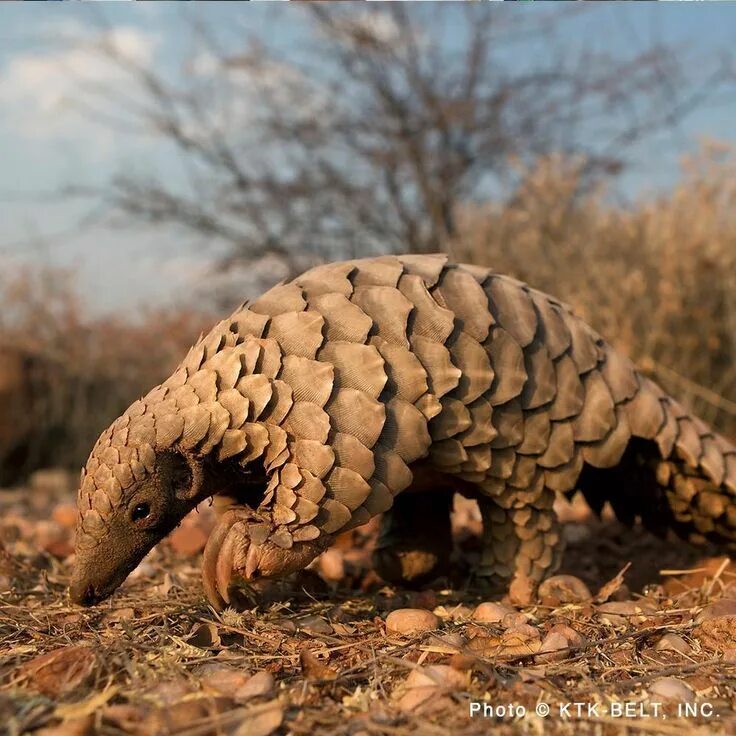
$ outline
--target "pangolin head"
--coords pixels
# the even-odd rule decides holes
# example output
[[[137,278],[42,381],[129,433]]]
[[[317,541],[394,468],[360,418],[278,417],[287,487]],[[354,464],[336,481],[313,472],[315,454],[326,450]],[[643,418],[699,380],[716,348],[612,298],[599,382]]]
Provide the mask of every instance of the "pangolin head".
[[[75,564],[70,590],[71,601],[84,605],[92,605],[111,595],[156,543],[176,527],[184,516],[210,493],[206,488],[204,464],[202,458],[174,446],[163,449],[156,445],[155,438],[147,429],[146,418],[131,416],[129,410],[100,436],[82,472],[78,498],[78,518],[75,548]]]
[[[225,335],[217,325],[212,336],[196,344],[173,375],[131,406],[99,438],[82,473],[78,499],[79,512],[76,545],[76,560],[70,594],[74,602],[90,605],[105,599],[115,590],[155,544],[173,530],[187,513],[209,496],[219,495],[226,504],[220,508],[237,507],[240,515],[252,509],[258,522],[256,531],[248,524],[236,524],[232,535],[222,519],[208,541],[204,563],[204,579],[211,600],[219,601],[211,582],[216,575],[221,588],[227,588],[226,563],[246,577],[282,575],[307,564],[329,541],[328,535],[347,522],[351,513],[345,506],[333,501],[332,525],[303,523],[293,535],[289,524],[296,519],[297,494],[290,489],[302,483],[318,495],[315,501],[300,497],[300,513],[312,521],[322,509],[318,502],[325,490],[317,476],[303,476],[295,465],[284,464],[287,454],[287,432],[279,426],[262,424],[264,410],[284,412],[287,397],[291,402],[291,392],[275,393],[268,373],[273,373],[278,351],[252,337],[238,343],[227,319]],[[282,489],[279,485],[283,474],[291,476]],[[332,373],[323,379],[331,386]]]

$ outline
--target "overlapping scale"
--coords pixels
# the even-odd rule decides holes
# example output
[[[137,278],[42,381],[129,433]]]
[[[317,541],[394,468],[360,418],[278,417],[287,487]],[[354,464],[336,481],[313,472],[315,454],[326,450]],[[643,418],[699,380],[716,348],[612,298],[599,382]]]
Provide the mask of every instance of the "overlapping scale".
[[[323,342],[323,333],[324,319],[318,312],[311,310],[302,312],[290,312],[277,315],[271,319],[268,331],[269,338],[277,341],[285,355],[295,355],[311,359],[315,358],[317,351]]]
[[[494,275],[486,282],[484,287],[487,294],[491,313],[500,327],[504,330],[523,348],[531,343],[537,331],[537,315],[529,293],[520,283],[506,277]]]
[[[384,370],[384,360],[378,350],[372,345],[366,345],[344,341],[330,341],[322,349],[319,354],[319,359],[334,368],[335,384],[341,389],[353,389],[362,392],[375,399],[379,396],[387,381],[387,376]]]
[[[472,275],[458,267],[451,267],[446,269],[438,285],[433,289],[432,294],[439,303],[453,313],[463,332],[478,343],[484,342],[488,336],[490,327],[494,322],[493,316],[486,306],[487,298],[483,289]]]
[[[363,344],[367,339],[373,323],[372,319],[359,307],[351,302],[344,294],[331,292],[332,293],[322,293],[309,299],[309,309],[318,312],[324,319],[323,334],[327,345],[332,341],[343,341]]]
[[[411,302],[395,288],[384,286],[360,286],[355,288],[351,301],[373,320],[373,333],[390,343],[402,346],[409,347],[406,334],[408,317],[413,308]]]
[[[290,312],[298,312],[306,309],[306,303],[302,288],[295,283],[289,283],[275,286],[269,290],[249,306],[251,311],[261,315],[274,316]]]

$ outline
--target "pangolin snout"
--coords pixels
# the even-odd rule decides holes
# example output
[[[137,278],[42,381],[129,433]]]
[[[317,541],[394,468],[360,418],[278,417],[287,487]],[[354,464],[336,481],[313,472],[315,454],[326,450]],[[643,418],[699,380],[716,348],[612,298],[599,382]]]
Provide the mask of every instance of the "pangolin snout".
[[[99,602],[103,597],[96,590],[93,584],[82,579],[73,581],[70,586],[69,591],[70,598],[73,603],[84,606],[91,606]]]

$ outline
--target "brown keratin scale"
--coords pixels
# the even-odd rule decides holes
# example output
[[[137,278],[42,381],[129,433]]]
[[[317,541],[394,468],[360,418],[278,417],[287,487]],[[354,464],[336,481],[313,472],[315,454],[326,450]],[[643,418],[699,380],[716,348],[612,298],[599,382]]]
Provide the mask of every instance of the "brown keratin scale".
[[[558,566],[562,549],[554,496],[580,490],[596,511],[608,500],[621,521],[639,519],[655,532],[671,529],[693,542],[709,539],[728,544],[736,538],[736,448],[666,395],[557,300],[489,269],[449,263],[443,255],[410,255],[358,260],[318,267],[244,305],[200,339],[170,378],[133,405],[100,436],[82,473],[72,600],[89,605],[109,596],[153,546],[201,501],[212,496],[220,516],[204,553],[203,581],[208,600],[219,609],[228,603],[232,577],[280,576],[304,568],[341,533],[383,513],[381,536],[374,557],[379,573],[393,583],[422,584],[443,573],[451,549],[450,508],[453,492],[477,499],[484,523],[483,553],[475,576],[503,583],[519,603],[530,599],[537,584]]]

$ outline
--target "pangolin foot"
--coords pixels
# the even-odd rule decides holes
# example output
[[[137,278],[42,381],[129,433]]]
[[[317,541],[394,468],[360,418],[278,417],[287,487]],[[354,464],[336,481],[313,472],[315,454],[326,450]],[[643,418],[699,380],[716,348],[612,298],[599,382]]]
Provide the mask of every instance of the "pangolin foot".
[[[234,576],[250,581],[256,578],[268,578],[281,577],[306,567],[331,541],[331,535],[321,534],[318,538],[306,541],[296,541],[289,535],[285,535],[282,528],[276,527],[257,513],[246,507],[237,507],[224,512],[210,536],[204,551],[203,568],[203,584],[206,595],[212,606],[219,610],[230,604],[230,585]]]
[[[484,570],[476,573],[472,577],[470,584],[472,588],[483,594],[495,597],[500,596],[507,596],[509,601],[514,605],[521,606],[531,605],[535,599],[538,582],[530,577],[519,572],[513,575],[510,579]]]

